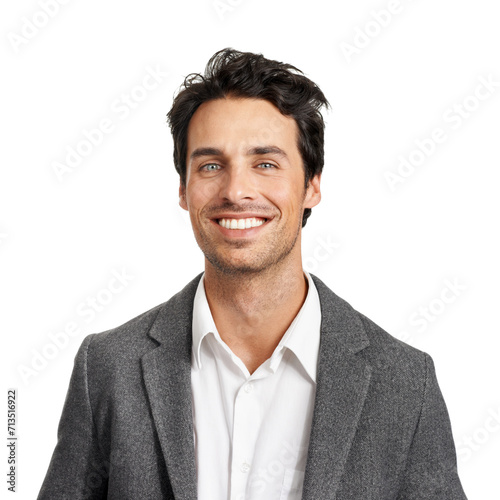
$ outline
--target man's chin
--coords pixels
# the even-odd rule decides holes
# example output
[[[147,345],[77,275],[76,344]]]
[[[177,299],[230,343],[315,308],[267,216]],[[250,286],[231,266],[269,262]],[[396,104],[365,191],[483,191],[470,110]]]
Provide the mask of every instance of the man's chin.
[[[217,270],[225,275],[230,276],[247,276],[259,274],[265,270],[265,267],[257,266],[253,266],[246,264],[230,264],[223,262],[225,263],[217,263],[213,265]]]
[[[251,259],[247,260],[239,259],[225,259],[223,258],[205,255],[205,256],[212,266],[219,272],[229,276],[248,276],[261,273],[273,264],[266,265],[265,263],[252,261]]]

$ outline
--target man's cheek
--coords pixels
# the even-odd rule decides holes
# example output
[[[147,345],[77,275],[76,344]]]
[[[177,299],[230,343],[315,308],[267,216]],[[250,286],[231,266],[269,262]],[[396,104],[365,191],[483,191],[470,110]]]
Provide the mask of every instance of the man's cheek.
[[[199,201],[203,201],[210,200],[217,197],[218,191],[219,190],[218,185],[215,181],[209,181],[205,182],[199,182],[193,183],[189,192],[192,204],[195,204]]]

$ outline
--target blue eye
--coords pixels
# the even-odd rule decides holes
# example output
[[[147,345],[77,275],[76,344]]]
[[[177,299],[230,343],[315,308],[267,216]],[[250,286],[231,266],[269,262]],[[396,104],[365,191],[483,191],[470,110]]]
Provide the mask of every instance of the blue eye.
[[[270,163],[262,163],[257,166],[261,167],[265,168],[263,169],[275,168],[275,165]]]
[[[213,171],[220,167],[218,166],[220,165],[213,163],[209,164],[207,164],[201,167],[201,169],[208,171]]]

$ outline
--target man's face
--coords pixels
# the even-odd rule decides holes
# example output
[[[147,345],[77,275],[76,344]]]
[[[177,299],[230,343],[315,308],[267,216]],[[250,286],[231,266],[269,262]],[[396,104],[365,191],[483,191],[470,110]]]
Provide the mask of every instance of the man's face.
[[[227,98],[206,102],[199,107],[191,119],[188,130],[186,186],[179,186],[180,206],[189,211],[195,237],[207,260],[218,270],[231,274],[240,274],[260,272],[287,259],[295,259],[300,262],[300,233],[304,208],[312,208],[320,202],[320,176],[313,178],[305,190],[303,162],[297,146],[298,128],[293,118],[282,115],[274,105],[263,99]]]

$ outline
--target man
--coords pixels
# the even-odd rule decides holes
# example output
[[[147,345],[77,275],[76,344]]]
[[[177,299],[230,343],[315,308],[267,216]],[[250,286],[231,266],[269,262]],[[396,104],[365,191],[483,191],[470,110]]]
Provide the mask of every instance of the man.
[[[301,257],[301,230],[320,198],[320,181],[323,164],[324,123],[320,111],[328,103],[320,89],[296,68],[253,54],[226,49],[212,56],[204,75],[188,76],[168,115],[174,141],[174,163],[180,175],[180,206],[188,211],[196,239],[205,256],[205,270],[170,300],[113,330],[85,338],[78,353],[58,432],[58,441],[39,499],[110,499],[291,500],[355,499],[364,500],[461,500],[466,498],[457,475],[456,457],[449,420],[430,356],[395,339],[332,292],[320,279],[303,271]]]

